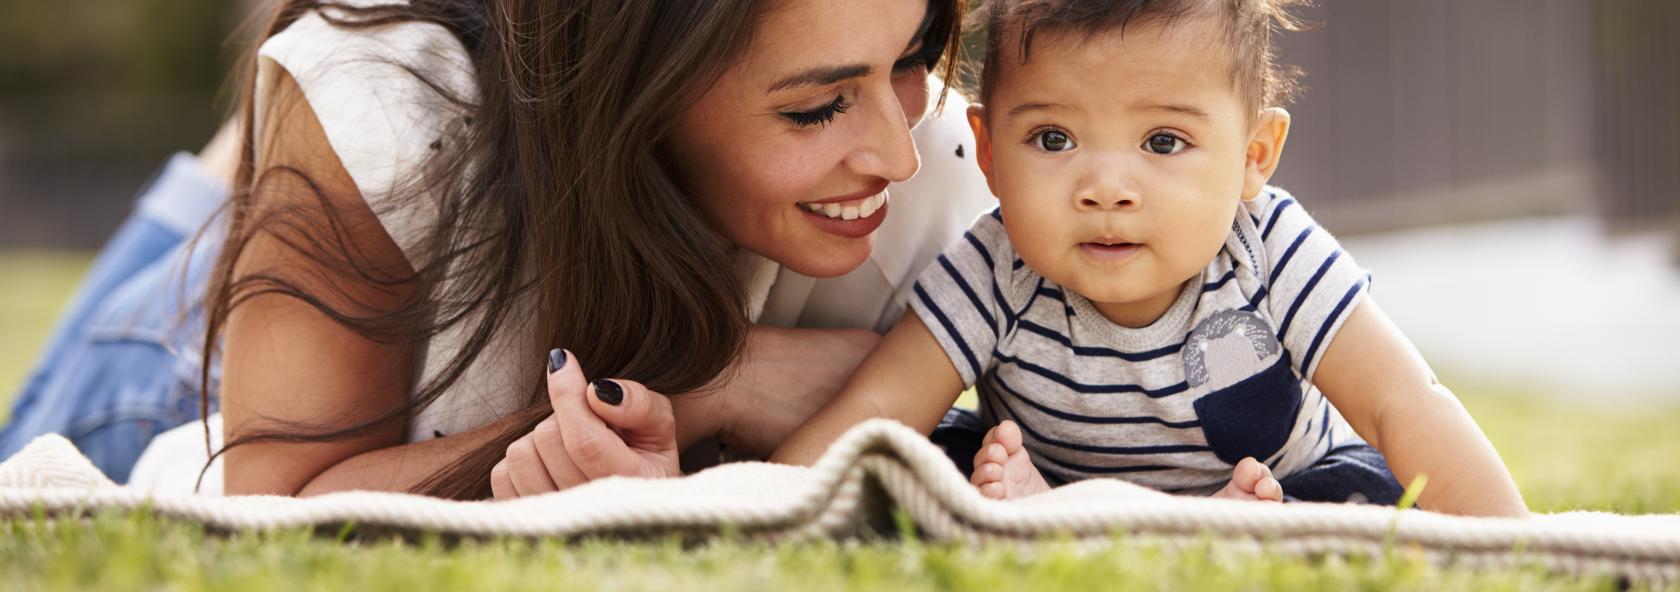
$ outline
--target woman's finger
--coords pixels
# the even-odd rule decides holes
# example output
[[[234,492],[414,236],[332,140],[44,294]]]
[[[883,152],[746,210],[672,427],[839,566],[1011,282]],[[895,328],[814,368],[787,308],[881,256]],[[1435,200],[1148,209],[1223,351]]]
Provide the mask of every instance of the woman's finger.
[[[531,438],[527,435],[514,442],[509,448],[504,459],[507,463],[509,476],[519,496],[523,497],[552,492],[558,489],[549,475],[546,467],[538,454]]]
[[[547,379],[550,401],[565,450],[572,466],[576,467],[586,481],[611,476],[628,476],[640,474],[641,460],[622,437],[598,417],[585,399],[594,395],[584,379],[583,370],[570,353],[559,349],[550,353],[550,372]]]
[[[587,399],[588,406],[605,424],[619,434],[630,447],[659,455],[669,450],[674,455],[677,450],[675,422],[671,404],[668,398],[652,391],[634,380],[595,380],[590,386],[590,395]]]
[[[507,462],[505,457],[491,469],[490,477],[493,499],[500,500],[514,499],[518,496],[509,476]]]
[[[551,415],[535,427],[527,437],[531,439],[553,483],[561,490],[585,483],[589,480],[575,465],[565,447],[561,426],[555,416]]]

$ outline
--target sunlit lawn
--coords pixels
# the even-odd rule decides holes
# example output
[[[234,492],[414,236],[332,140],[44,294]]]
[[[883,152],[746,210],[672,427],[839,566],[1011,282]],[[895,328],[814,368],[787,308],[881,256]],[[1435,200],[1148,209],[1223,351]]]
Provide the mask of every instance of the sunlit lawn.
[[[1147,540],[1121,540],[1108,550],[1087,553],[1053,545],[1025,554],[1011,550],[893,542],[764,546],[730,543],[687,549],[675,545],[598,542],[570,546],[553,542],[493,541],[452,546],[381,541],[340,542],[299,531],[264,535],[210,536],[194,525],[164,522],[137,515],[105,515],[93,520],[58,522],[24,519],[0,522],[0,589],[74,588],[280,590],[330,588],[412,591],[477,587],[611,588],[659,590],[826,589],[857,588],[1015,590],[1050,588],[1252,589],[1561,589],[1614,587],[1608,580],[1577,581],[1526,570],[1480,573],[1435,568],[1401,554],[1375,560],[1306,559],[1228,555],[1202,549],[1166,550]],[[1635,513],[1680,512],[1680,408],[1600,408],[1589,392],[1572,404],[1460,382],[1458,392],[1506,460],[1532,508],[1545,512],[1584,509]],[[0,399],[5,401],[22,379],[89,257],[80,254],[0,252]]]

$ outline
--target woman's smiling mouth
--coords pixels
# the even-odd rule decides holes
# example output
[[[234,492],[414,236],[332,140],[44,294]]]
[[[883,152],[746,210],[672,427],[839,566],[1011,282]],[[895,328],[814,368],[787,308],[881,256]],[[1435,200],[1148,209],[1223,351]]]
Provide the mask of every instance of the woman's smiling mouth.
[[[803,209],[832,219],[851,220],[870,217],[886,203],[886,193],[883,191],[872,196],[843,202],[808,203],[803,201],[798,204]]]

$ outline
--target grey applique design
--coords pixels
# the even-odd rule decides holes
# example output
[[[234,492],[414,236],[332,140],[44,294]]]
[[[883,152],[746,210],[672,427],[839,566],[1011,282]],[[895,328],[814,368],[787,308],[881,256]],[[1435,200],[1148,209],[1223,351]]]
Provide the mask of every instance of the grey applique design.
[[[1216,358],[1233,355],[1231,341],[1245,342],[1254,357],[1239,364],[1216,364],[1216,369],[1221,375],[1220,386],[1242,380],[1260,368],[1259,364],[1281,352],[1281,345],[1265,321],[1255,313],[1238,310],[1228,310],[1217,313],[1198,324],[1185,342],[1182,356],[1186,381],[1192,387],[1199,387],[1213,381],[1208,362],[1210,354]]]

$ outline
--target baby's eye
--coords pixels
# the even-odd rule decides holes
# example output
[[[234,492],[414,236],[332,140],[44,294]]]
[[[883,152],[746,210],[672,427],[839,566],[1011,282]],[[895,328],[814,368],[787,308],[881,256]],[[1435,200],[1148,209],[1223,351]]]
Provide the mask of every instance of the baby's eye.
[[[1039,134],[1037,138],[1038,147],[1049,152],[1059,152],[1072,149],[1074,145],[1071,139],[1064,132],[1053,130],[1047,130]]]
[[[1144,148],[1151,152],[1162,155],[1168,155],[1178,153],[1189,145],[1184,140],[1171,134],[1163,133],[1159,133],[1151,136],[1145,143]]]

